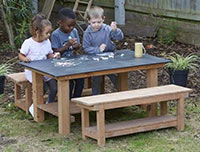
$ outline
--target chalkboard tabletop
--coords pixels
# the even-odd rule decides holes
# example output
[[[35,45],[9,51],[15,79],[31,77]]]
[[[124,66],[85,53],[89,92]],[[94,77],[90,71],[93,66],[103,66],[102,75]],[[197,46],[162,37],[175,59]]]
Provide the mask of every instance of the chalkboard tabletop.
[[[97,55],[82,55],[65,58],[57,59],[52,59],[33,61],[29,63],[21,62],[19,62],[19,64],[25,66],[25,68],[27,68],[39,71],[45,73],[54,77],[59,77],[77,74],[81,74],[84,73],[101,71],[108,70],[124,68],[149,65],[164,63],[170,62],[171,61],[162,58],[153,56],[146,54],[143,57],[139,58],[135,58],[134,55],[134,51],[128,50],[119,50],[114,53],[105,53]]]

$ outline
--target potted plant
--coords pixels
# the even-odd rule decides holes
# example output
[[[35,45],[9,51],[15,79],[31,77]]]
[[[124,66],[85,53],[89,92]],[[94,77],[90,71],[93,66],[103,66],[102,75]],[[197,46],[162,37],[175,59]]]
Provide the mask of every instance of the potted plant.
[[[198,67],[198,64],[195,62],[197,62],[199,58],[198,56],[193,54],[186,56],[180,55],[176,53],[175,52],[175,56],[171,56],[167,57],[172,61],[166,64],[167,69],[168,67],[168,71],[170,78],[170,83],[186,87],[187,83],[187,79],[189,70],[191,70],[195,72]]]
[[[5,79],[5,75],[11,72],[11,68],[12,64],[8,62],[11,62],[9,61],[5,63],[0,64],[0,94],[3,94],[4,92]]]

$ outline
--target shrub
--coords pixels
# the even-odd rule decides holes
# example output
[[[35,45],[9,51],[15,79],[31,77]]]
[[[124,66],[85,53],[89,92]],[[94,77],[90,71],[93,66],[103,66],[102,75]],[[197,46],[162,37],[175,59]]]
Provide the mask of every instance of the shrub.
[[[189,55],[184,57],[183,55],[180,55],[176,53],[175,56],[169,56],[169,59],[172,61],[166,64],[166,67],[171,69],[175,71],[176,70],[190,70],[190,69],[194,71],[196,71],[197,68],[199,68],[199,65],[195,62],[199,60],[199,57],[198,56],[193,54],[194,55]]]
[[[29,25],[30,20],[32,16],[32,1],[30,0],[2,0],[2,5],[1,10],[2,8],[4,22],[5,22],[8,24],[7,29],[8,33],[11,32],[13,33],[9,34],[7,35],[9,35],[9,39],[13,40],[16,48],[19,48],[24,40],[26,39],[28,35]],[[10,38],[12,36],[15,38]]]

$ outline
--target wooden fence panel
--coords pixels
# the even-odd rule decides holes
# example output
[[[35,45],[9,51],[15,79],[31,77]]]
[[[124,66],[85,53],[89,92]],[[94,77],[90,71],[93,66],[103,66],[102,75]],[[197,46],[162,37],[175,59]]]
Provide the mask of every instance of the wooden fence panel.
[[[199,21],[200,19],[200,0],[125,0],[125,9],[127,10],[140,12],[150,14],[154,14],[160,16],[173,17],[177,18],[184,19]],[[93,5],[98,5],[98,6],[114,8],[114,1],[116,0],[94,0],[93,3]],[[70,2],[74,3],[76,1],[74,0],[62,0],[65,2]]]
[[[151,13],[160,16],[174,17],[176,18],[192,20],[199,21],[200,19],[200,0],[127,0],[125,6],[126,4],[125,8],[129,10],[138,11],[136,12]]]

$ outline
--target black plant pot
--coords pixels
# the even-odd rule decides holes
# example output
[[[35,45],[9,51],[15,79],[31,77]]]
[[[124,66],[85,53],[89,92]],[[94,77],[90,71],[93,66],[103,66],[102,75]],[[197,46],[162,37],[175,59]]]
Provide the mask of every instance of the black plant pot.
[[[4,92],[5,80],[5,76],[0,76],[0,94],[3,94]]]
[[[170,78],[170,82],[171,84],[175,84],[181,86],[186,87],[187,83],[187,79],[189,70],[175,70],[175,71],[171,69],[168,69],[168,71]]]

